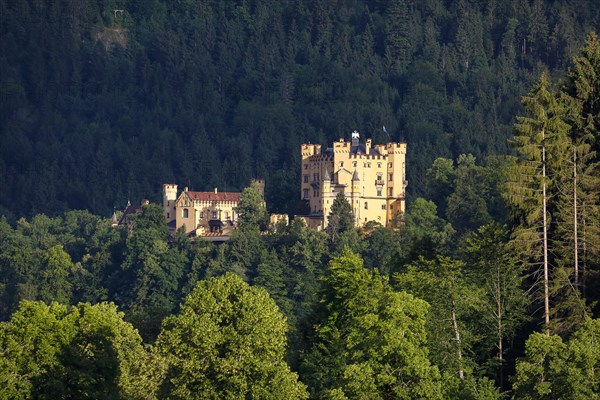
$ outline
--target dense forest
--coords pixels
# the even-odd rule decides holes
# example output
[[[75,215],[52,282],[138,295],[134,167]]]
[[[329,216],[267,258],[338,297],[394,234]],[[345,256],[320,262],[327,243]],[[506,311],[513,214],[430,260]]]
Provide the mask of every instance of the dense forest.
[[[600,399],[600,53],[600,4],[595,1],[382,1],[95,1],[0,1],[0,398],[43,398],[146,399],[239,398],[282,399]],[[300,219],[264,229],[266,209],[248,178],[265,177],[268,210],[292,212],[303,207],[299,200],[299,143],[329,143],[355,129],[378,142],[401,140],[408,142],[408,208],[396,230],[372,223],[355,230],[351,205],[340,195],[331,207],[331,224],[323,231],[308,229]],[[199,190],[214,186],[243,191],[238,228],[228,242],[218,244],[168,232],[159,198],[163,182],[182,183]],[[128,226],[113,226],[109,214],[141,196],[155,200],[134,214]]]
[[[510,0],[415,1],[411,0],[344,1],[316,0],[227,1],[143,0],[66,1],[0,0],[0,188],[0,212],[12,221],[42,212],[54,216],[66,210],[85,209],[99,215],[111,215],[113,208],[145,198],[158,201],[162,183],[173,182],[198,190],[241,190],[253,176],[266,179],[267,202],[273,211],[294,213],[299,197],[299,145],[304,142],[327,144],[356,130],[376,143],[399,140],[408,142],[408,190],[413,199],[424,193],[426,170],[437,156],[456,160],[460,154],[472,154],[483,163],[488,155],[506,154],[515,116],[522,112],[520,100],[545,69],[556,79],[563,74],[590,31],[600,31],[600,4],[593,0]]]

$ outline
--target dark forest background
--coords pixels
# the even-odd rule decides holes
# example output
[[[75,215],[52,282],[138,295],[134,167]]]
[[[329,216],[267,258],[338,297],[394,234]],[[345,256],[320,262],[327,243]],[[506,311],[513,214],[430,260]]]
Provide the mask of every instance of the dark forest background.
[[[41,213],[56,215],[70,209],[85,209],[104,216],[144,197],[159,202],[161,183],[172,182],[198,189],[242,190],[252,176],[267,179],[266,198],[271,211],[295,212],[299,195],[299,145],[304,142],[328,144],[354,130],[377,141],[407,141],[409,196],[414,199],[425,191],[425,171],[436,157],[456,158],[469,152],[481,162],[490,154],[506,154],[515,116],[522,112],[519,100],[546,68],[554,78],[562,75],[591,30],[600,30],[600,3],[594,0],[372,1],[295,0],[283,1],[200,1],[120,0],[92,1],[0,0],[0,213],[11,221]]]

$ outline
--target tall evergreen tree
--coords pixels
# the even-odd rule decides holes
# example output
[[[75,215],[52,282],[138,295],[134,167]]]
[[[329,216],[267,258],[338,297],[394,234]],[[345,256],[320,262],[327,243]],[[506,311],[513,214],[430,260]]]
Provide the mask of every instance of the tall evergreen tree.
[[[600,268],[600,226],[598,219],[600,212],[600,167],[598,155],[600,136],[600,46],[596,34],[590,34],[587,42],[581,53],[573,58],[573,67],[569,70],[566,80],[561,88],[563,95],[562,99],[570,110],[566,117],[571,127],[569,134],[571,144],[568,154],[565,155],[566,173],[570,175],[565,181],[562,188],[563,198],[566,205],[561,208],[559,214],[561,231],[563,235],[561,254],[572,264],[575,288],[585,294],[586,282],[586,269],[597,272]]]
[[[563,120],[564,114],[554,94],[550,91],[548,77],[544,73],[527,96],[523,97],[523,104],[529,117],[518,117],[518,122],[515,127],[516,133],[512,144],[520,155],[512,159],[513,163],[508,172],[508,181],[505,192],[516,226],[513,237],[513,243],[526,265],[532,266],[534,279],[542,286],[542,299],[544,306],[544,323],[546,334],[550,335],[550,297],[549,284],[551,269],[549,233],[551,220],[549,204],[552,193],[551,184],[560,163],[556,149],[564,148],[564,141],[568,126]]]
[[[325,230],[327,233],[331,242],[334,243],[342,233],[350,231],[354,229],[354,223],[355,219],[352,207],[346,198],[344,193],[340,192],[334,200],[328,218],[328,225]]]
[[[477,326],[477,331],[483,336],[478,345],[484,353],[484,359],[479,360],[481,365],[490,364],[497,382],[501,389],[506,388],[505,372],[507,368],[506,355],[518,330],[527,319],[527,307],[530,301],[529,296],[524,286],[525,275],[518,264],[518,260],[507,244],[508,233],[505,227],[493,223],[480,228],[466,240],[466,247],[464,251],[466,280],[472,285],[482,288],[483,303],[481,324]],[[496,352],[491,364],[487,359],[487,354]]]

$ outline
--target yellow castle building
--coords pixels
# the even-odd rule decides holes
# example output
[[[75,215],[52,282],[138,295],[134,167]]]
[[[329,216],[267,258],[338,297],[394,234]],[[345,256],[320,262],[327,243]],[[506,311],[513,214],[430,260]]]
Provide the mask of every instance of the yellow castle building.
[[[170,230],[175,231],[184,226],[187,234],[193,236],[230,236],[235,228],[238,216],[235,210],[239,203],[240,197],[240,192],[219,192],[216,187],[213,192],[203,192],[189,191],[187,187],[178,196],[178,186],[174,184],[163,184],[163,207],[166,220]],[[263,184],[264,188],[264,182],[258,182]]]
[[[406,143],[372,144],[371,138],[361,144],[359,132],[353,131],[350,143],[341,138],[333,143],[333,147],[322,151],[320,144],[301,144],[302,163],[301,168],[301,198],[309,202],[310,214],[304,218],[310,226],[320,229],[327,228],[328,218],[334,199],[341,192],[351,205],[355,216],[355,226],[360,227],[372,220],[388,227],[392,226],[397,215],[405,211],[405,191],[408,183],[405,172]]]

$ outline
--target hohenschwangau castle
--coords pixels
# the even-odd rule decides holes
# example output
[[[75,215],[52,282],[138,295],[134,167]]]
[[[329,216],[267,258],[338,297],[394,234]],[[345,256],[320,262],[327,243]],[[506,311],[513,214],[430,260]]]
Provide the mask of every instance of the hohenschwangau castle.
[[[308,215],[296,216],[305,220],[309,226],[319,230],[327,227],[329,214],[335,198],[339,193],[343,193],[353,209],[356,227],[364,226],[368,221],[374,221],[388,227],[393,227],[397,216],[405,211],[405,190],[407,185],[405,169],[406,143],[373,144],[370,138],[361,144],[359,132],[354,131],[350,143],[342,138],[333,143],[333,147],[321,151],[321,144],[301,144],[302,163],[301,168],[301,198],[307,201],[311,211]],[[213,192],[202,192],[188,191],[187,187],[180,195],[176,184],[164,184],[163,189],[163,206],[166,219],[171,231],[184,227],[186,233],[193,236],[207,236],[216,235],[228,238],[236,228],[238,216],[236,209],[240,199],[240,192],[220,192],[215,188]],[[271,216],[271,223],[282,220],[282,215],[276,214]],[[264,197],[264,181],[256,180]]]
[[[361,144],[359,132],[354,131],[350,143],[342,138],[333,143],[333,147],[322,151],[319,144],[302,144],[301,149],[302,160],[301,171],[301,198],[309,202],[311,214],[306,219],[310,226],[323,229],[328,225],[328,218],[332,204],[338,193],[342,193],[351,205],[356,219],[355,225],[359,227],[370,221],[376,221],[385,226],[392,226],[397,215],[405,211],[405,191],[407,184],[405,170],[406,143],[372,144],[370,138]]]

